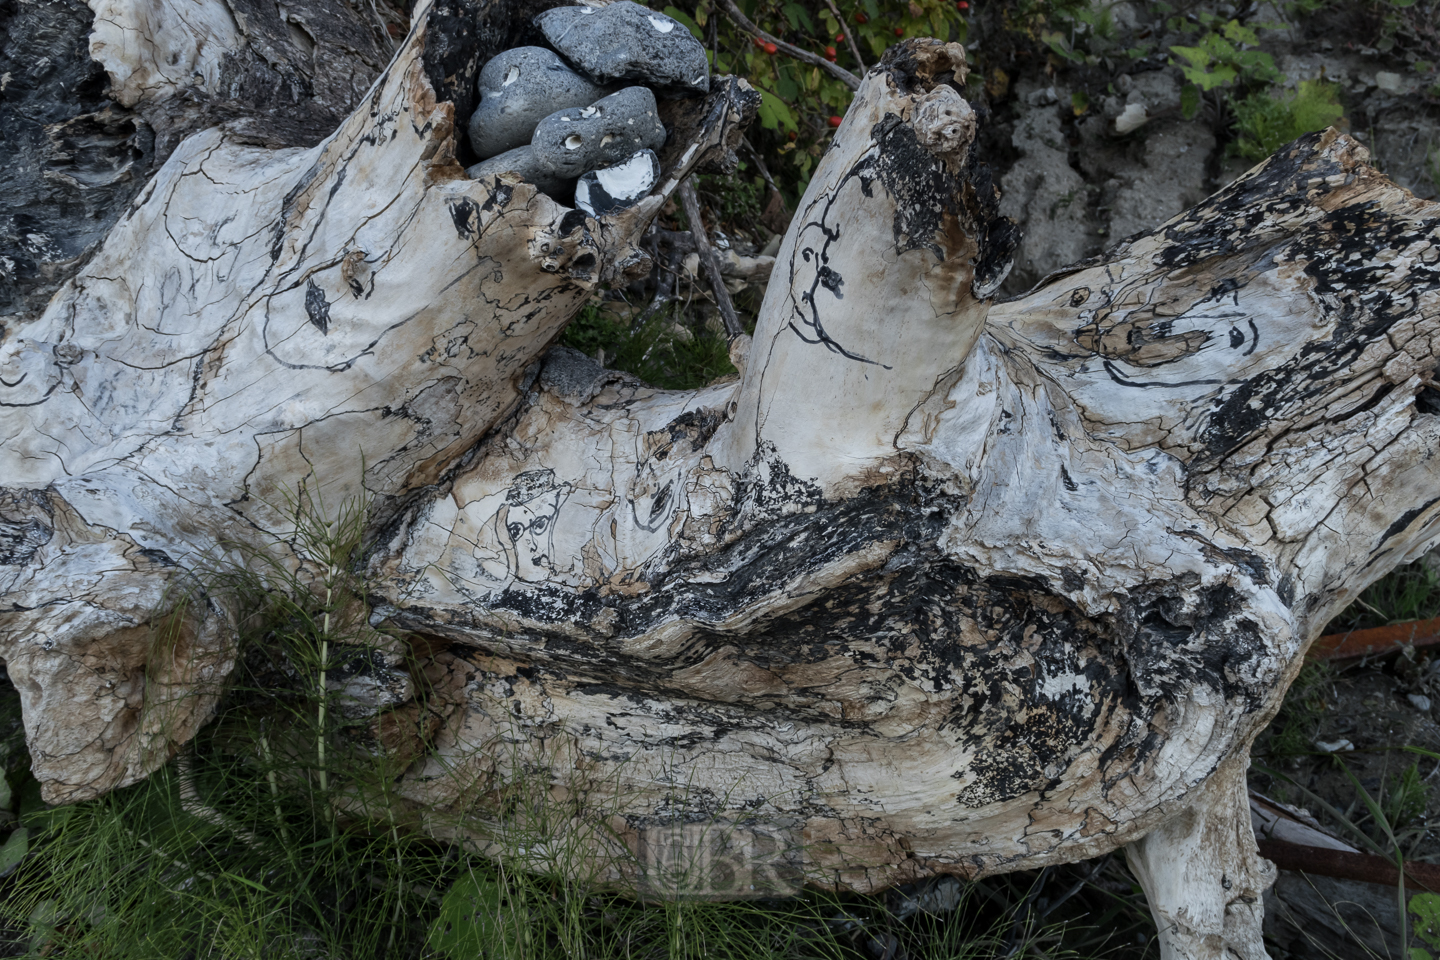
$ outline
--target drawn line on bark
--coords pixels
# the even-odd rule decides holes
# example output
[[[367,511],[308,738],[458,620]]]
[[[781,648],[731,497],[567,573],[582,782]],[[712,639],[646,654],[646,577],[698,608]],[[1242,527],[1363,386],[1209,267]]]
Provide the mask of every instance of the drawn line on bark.
[[[1172,388],[1189,386],[1222,384],[1224,380],[1214,379],[1205,379],[1190,381],[1183,381],[1170,383],[1157,381],[1147,383],[1125,379],[1109,359],[1103,361],[1103,366],[1113,381],[1122,386],[1139,388],[1160,387],[1168,387]]]
[[[0,407],[8,407],[17,408],[38,406],[46,402],[49,398],[60,385],[58,381],[52,385],[40,399],[30,402],[8,402],[0,401]]]
[[[862,191],[868,196],[871,192],[865,174],[873,168],[876,147],[872,146],[871,150],[856,163],[826,196],[818,218],[806,222],[796,236],[802,235],[813,227],[821,232],[825,239],[818,252],[812,245],[801,248],[799,260],[791,258],[790,271],[792,290],[797,278],[797,265],[801,262],[809,264],[813,257],[816,263],[815,276],[808,289],[800,294],[799,301],[807,306],[810,316],[806,320],[798,305],[793,312],[802,316],[801,325],[813,331],[813,338],[801,330],[793,319],[786,324],[803,342],[823,345],[828,350],[855,361],[876,366],[889,370],[890,366],[857,354],[844,347],[825,330],[815,299],[816,290],[822,285],[840,299],[839,287],[843,284],[843,278],[828,265],[828,248],[841,237],[838,227],[832,230],[824,224],[844,187],[852,178],[859,178]]]

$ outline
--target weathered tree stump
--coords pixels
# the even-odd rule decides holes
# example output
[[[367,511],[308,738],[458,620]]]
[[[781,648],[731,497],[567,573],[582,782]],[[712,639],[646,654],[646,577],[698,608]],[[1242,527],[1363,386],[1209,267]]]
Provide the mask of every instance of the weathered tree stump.
[[[1004,304],[992,302],[1015,240],[974,141],[959,45],[910,40],[867,75],[785,236],[753,342],[731,345],[743,376],[692,392],[661,392],[551,344],[598,284],[648,268],[637,239],[686,174],[730,151],[756,99],[743,81],[716,78],[708,98],[672,103],[661,183],[639,206],[595,220],[511,178],[467,179],[456,153],[481,64],[533,36],[530,19],[550,3],[438,1],[420,7],[394,58],[333,131],[313,137],[344,92],[332,75],[380,48],[380,30],[347,59],[313,58],[305,108],[289,112],[235,80],[236,64],[256,69],[257,33],[208,0],[180,20],[155,3],[106,6],[91,37],[131,132],[182,100],[191,124],[147,181],[96,196],[109,232],[21,292],[0,336],[0,654],[22,695],[35,773],[52,803],[88,798],[146,776],[203,724],[235,655],[230,612],[217,597],[193,608],[179,644],[157,657],[147,625],[202,558],[285,531],[284,494],[306,483],[332,505],[361,494],[373,501],[376,614],[427,639],[444,726],[401,785],[417,806],[458,811],[505,766],[485,744],[515,735],[549,745],[557,783],[574,774],[619,784],[616,815],[632,835],[673,817],[677,789],[705,816],[795,822],[819,880],[864,891],[937,873],[977,876],[1125,851],[1159,922],[1166,957],[1262,957],[1259,896],[1273,875],[1251,836],[1243,781],[1251,741],[1278,707],[1308,642],[1361,588],[1437,540],[1435,331],[1440,325],[1440,206],[1420,202],[1365,165],[1365,149],[1333,130],[1303,138],[1193,210]]]

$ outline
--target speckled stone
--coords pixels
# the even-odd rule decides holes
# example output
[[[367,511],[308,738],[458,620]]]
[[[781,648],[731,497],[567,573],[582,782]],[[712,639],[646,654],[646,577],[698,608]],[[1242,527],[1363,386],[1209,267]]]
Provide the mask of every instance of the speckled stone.
[[[469,167],[466,172],[473,179],[508,172],[513,173],[523,180],[533,184],[543,192],[553,197],[565,194],[569,188],[568,178],[556,176],[552,168],[538,160],[532,148],[528,145],[513,149]]]
[[[551,45],[583,73],[600,83],[616,80],[642,81],[674,96],[705,94],[709,89],[709,66],[704,46],[679,21],[628,0],[619,0],[604,7],[574,6],[556,7],[539,15],[535,21]]]
[[[574,71],[553,51],[539,47],[519,47],[502,52],[487,63],[479,75],[478,86],[481,101],[468,123],[471,145],[483,160],[529,143],[535,129],[541,120],[558,110],[589,105],[609,93],[611,89],[592,82]]]
[[[586,107],[562,110],[548,116],[537,127],[531,142],[537,162],[545,166],[557,177],[567,179],[580,176],[584,172],[612,166],[641,150],[658,150],[665,142],[666,132],[658,118],[655,97],[647,87],[627,87]]]
[[[576,184],[575,197],[576,207],[595,216],[601,216],[633,205],[648,194],[658,181],[660,174],[660,165],[656,153],[647,149],[638,152],[620,163],[604,169],[590,171],[583,175]]]

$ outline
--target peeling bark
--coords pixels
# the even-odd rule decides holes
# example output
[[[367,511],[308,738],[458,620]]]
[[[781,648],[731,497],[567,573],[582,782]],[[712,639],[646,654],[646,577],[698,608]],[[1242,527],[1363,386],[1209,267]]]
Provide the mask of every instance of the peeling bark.
[[[941,872],[975,876],[1128,850],[1174,957],[1261,956],[1258,895],[1272,874],[1256,852],[1242,787],[1247,753],[1327,619],[1370,582],[1437,540],[1435,363],[1440,213],[1366,167],[1363,147],[1334,131],[1303,138],[1191,211],[1006,303],[992,303],[1016,239],[973,141],[960,47],[918,40],[895,47],[864,80],[782,243],[753,343],[735,342],[743,376],[692,392],[660,392],[551,344],[597,284],[648,267],[637,239],[687,173],[732,151],[757,98],[742,81],[717,80],[708,99],[671,103],[661,186],[637,207],[598,220],[561,206],[523,182],[465,178],[455,136],[486,58],[525,39],[536,5],[436,0],[353,112],[317,145],[264,143],[233,122],[183,138],[89,260],[39,315],[5,327],[0,346],[0,653],[21,690],[36,771],[49,801],[79,800],[145,776],[194,733],[234,657],[228,611],[212,600],[161,662],[146,649],[146,622],[201,557],[287,529],[282,497],[302,483],[332,504],[363,494],[376,504],[372,571],[383,617],[423,637],[437,656],[433,748],[401,780],[418,809],[463,812],[507,775],[487,744],[515,738],[544,746],[558,783],[575,774],[618,785],[616,823],[630,840],[678,815],[798,823],[817,878],[864,891]],[[109,72],[140,108],[174,95],[170,76],[143,49]],[[398,721],[384,736],[412,751]]]

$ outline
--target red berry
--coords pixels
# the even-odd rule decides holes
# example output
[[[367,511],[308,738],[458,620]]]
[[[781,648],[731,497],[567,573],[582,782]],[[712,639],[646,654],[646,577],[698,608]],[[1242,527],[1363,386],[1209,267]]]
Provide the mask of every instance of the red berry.
[[[857,13],[855,18],[857,23],[862,24],[866,24],[868,20],[867,16],[863,13]]]
[[[764,50],[767,54],[772,55],[776,54],[778,50],[777,44],[768,42],[764,44]]]
[[[895,36],[900,37],[904,36],[904,29],[896,27],[894,31]]]
[[[831,127],[840,127],[843,118],[839,116],[833,116],[829,118],[829,123]]]
[[[788,134],[788,140],[793,141],[797,139],[797,131],[790,131]]]
[[[833,46],[826,46],[826,53],[827,57],[831,59],[835,59],[837,55],[837,49]]]
[[[837,34],[835,38],[836,42],[843,42],[845,37],[846,36],[842,33]]]
[[[965,0],[960,0],[957,3],[957,9],[961,11],[966,11],[969,7],[969,3]]]
[[[753,42],[756,47],[763,49],[766,41],[759,37],[754,37]]]

